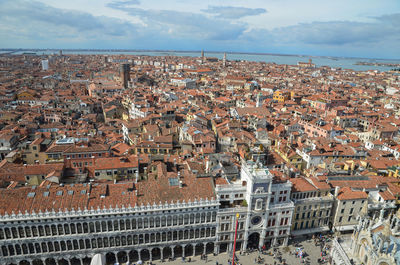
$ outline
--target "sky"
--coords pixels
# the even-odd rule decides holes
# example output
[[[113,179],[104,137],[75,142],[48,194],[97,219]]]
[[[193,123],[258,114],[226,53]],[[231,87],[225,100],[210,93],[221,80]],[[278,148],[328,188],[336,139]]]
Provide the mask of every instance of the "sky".
[[[332,1],[308,0],[147,0],[0,0],[0,48],[113,49],[126,49],[212,51],[299,54],[319,56],[331,56],[400,59],[400,0],[338,0]]]

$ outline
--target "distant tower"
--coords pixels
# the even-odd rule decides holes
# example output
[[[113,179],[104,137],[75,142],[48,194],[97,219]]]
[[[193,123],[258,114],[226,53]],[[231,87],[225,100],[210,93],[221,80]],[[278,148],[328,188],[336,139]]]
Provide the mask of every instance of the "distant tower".
[[[62,50],[59,50],[59,56],[62,56],[63,54]]]
[[[226,53],[224,53],[223,60],[223,66],[226,67]]]
[[[49,61],[47,60],[43,60],[41,61],[42,69],[43,71],[47,71],[49,67]]]
[[[204,63],[205,59],[204,61],[204,50],[201,50],[201,63]]]
[[[123,81],[123,85],[126,90],[128,87],[128,83],[130,79],[130,64],[122,64],[120,67],[120,74],[121,78]]]
[[[257,94],[256,103],[256,107],[261,107],[263,102],[262,101],[262,94],[260,93]]]

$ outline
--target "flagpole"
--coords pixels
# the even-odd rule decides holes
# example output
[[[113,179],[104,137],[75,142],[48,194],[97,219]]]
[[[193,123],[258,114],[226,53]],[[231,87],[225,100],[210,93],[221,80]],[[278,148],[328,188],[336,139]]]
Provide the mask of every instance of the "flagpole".
[[[232,265],[235,265],[236,264],[235,259],[235,255],[236,243],[237,237],[238,223],[239,215],[237,212],[236,217],[236,222],[235,233],[233,247],[233,252]]]

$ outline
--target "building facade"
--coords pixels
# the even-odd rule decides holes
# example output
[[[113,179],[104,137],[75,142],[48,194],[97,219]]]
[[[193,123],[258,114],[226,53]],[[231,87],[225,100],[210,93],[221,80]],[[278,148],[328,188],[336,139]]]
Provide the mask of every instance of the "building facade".
[[[141,182],[129,182],[113,184],[96,183],[30,187],[24,187],[17,190],[1,190],[0,205],[0,263],[5,265],[46,264],[88,264],[93,256],[98,253],[105,255],[108,262],[134,262],[138,260],[153,260],[171,257],[186,257],[194,255],[217,253],[232,250],[236,219],[236,214],[239,214],[239,226],[238,249],[257,248],[284,245],[288,243],[291,221],[294,205],[290,199],[291,183],[287,181],[278,181],[265,167],[253,162],[243,162],[240,179],[233,183],[214,186],[212,178],[208,176],[196,176],[188,173],[174,177],[169,173],[165,176],[159,175],[156,181],[152,181],[152,176]],[[164,184],[161,189],[168,188],[169,199],[158,200],[153,196],[161,191],[152,190],[158,183]],[[9,203],[17,197],[25,203]]]
[[[396,215],[387,211],[386,215],[384,209],[382,209],[378,217],[369,217],[366,209],[360,214],[357,224],[349,242],[344,242],[338,239],[334,239],[331,254],[332,260],[332,264],[337,265],[342,264],[349,265],[353,264],[374,265],[400,265],[400,214],[399,210]],[[347,248],[344,246],[350,246]]]
[[[105,255],[108,263],[144,261],[172,257],[189,256],[215,252],[216,234],[217,225],[216,221],[219,205],[218,201],[211,197],[212,193],[194,194],[192,200],[176,200],[167,202],[139,203],[138,197],[145,197],[141,193],[150,188],[146,186],[140,187],[140,183],[129,182],[120,184],[75,184],[53,187],[49,185],[45,187],[22,188],[18,191],[20,199],[24,201],[23,205],[10,204],[8,208],[16,211],[4,212],[4,206],[0,218],[0,264],[8,265],[15,264],[63,264],[67,265],[82,264],[89,264],[91,258],[98,253]],[[10,192],[2,191],[2,204],[7,198],[13,197],[16,191]],[[206,179],[194,185],[206,185],[199,183],[211,181]],[[175,190],[186,188],[173,185]],[[196,199],[197,195],[206,197]],[[49,211],[50,204],[54,207]]]
[[[290,199],[290,195],[292,184],[288,181],[279,181],[270,173],[268,169],[255,162],[249,161],[242,163],[240,179],[236,181],[216,186],[216,193],[221,205],[218,214],[218,228],[217,232],[218,240],[217,246],[219,251],[228,249],[229,251],[233,249],[233,243],[236,221],[236,214],[239,214],[238,229],[238,236],[236,249],[240,249],[244,250],[248,248],[260,249],[264,246],[269,247],[287,245],[290,233],[290,228],[294,205]]]

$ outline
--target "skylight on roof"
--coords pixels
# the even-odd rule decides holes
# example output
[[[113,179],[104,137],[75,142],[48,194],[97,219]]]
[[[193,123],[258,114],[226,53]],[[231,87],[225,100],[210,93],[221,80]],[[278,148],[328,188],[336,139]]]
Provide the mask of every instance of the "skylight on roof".
[[[28,198],[31,198],[35,197],[35,192],[29,192],[27,195]]]
[[[169,185],[172,186],[178,186],[179,184],[179,182],[177,178],[169,178],[168,181],[169,181]]]

